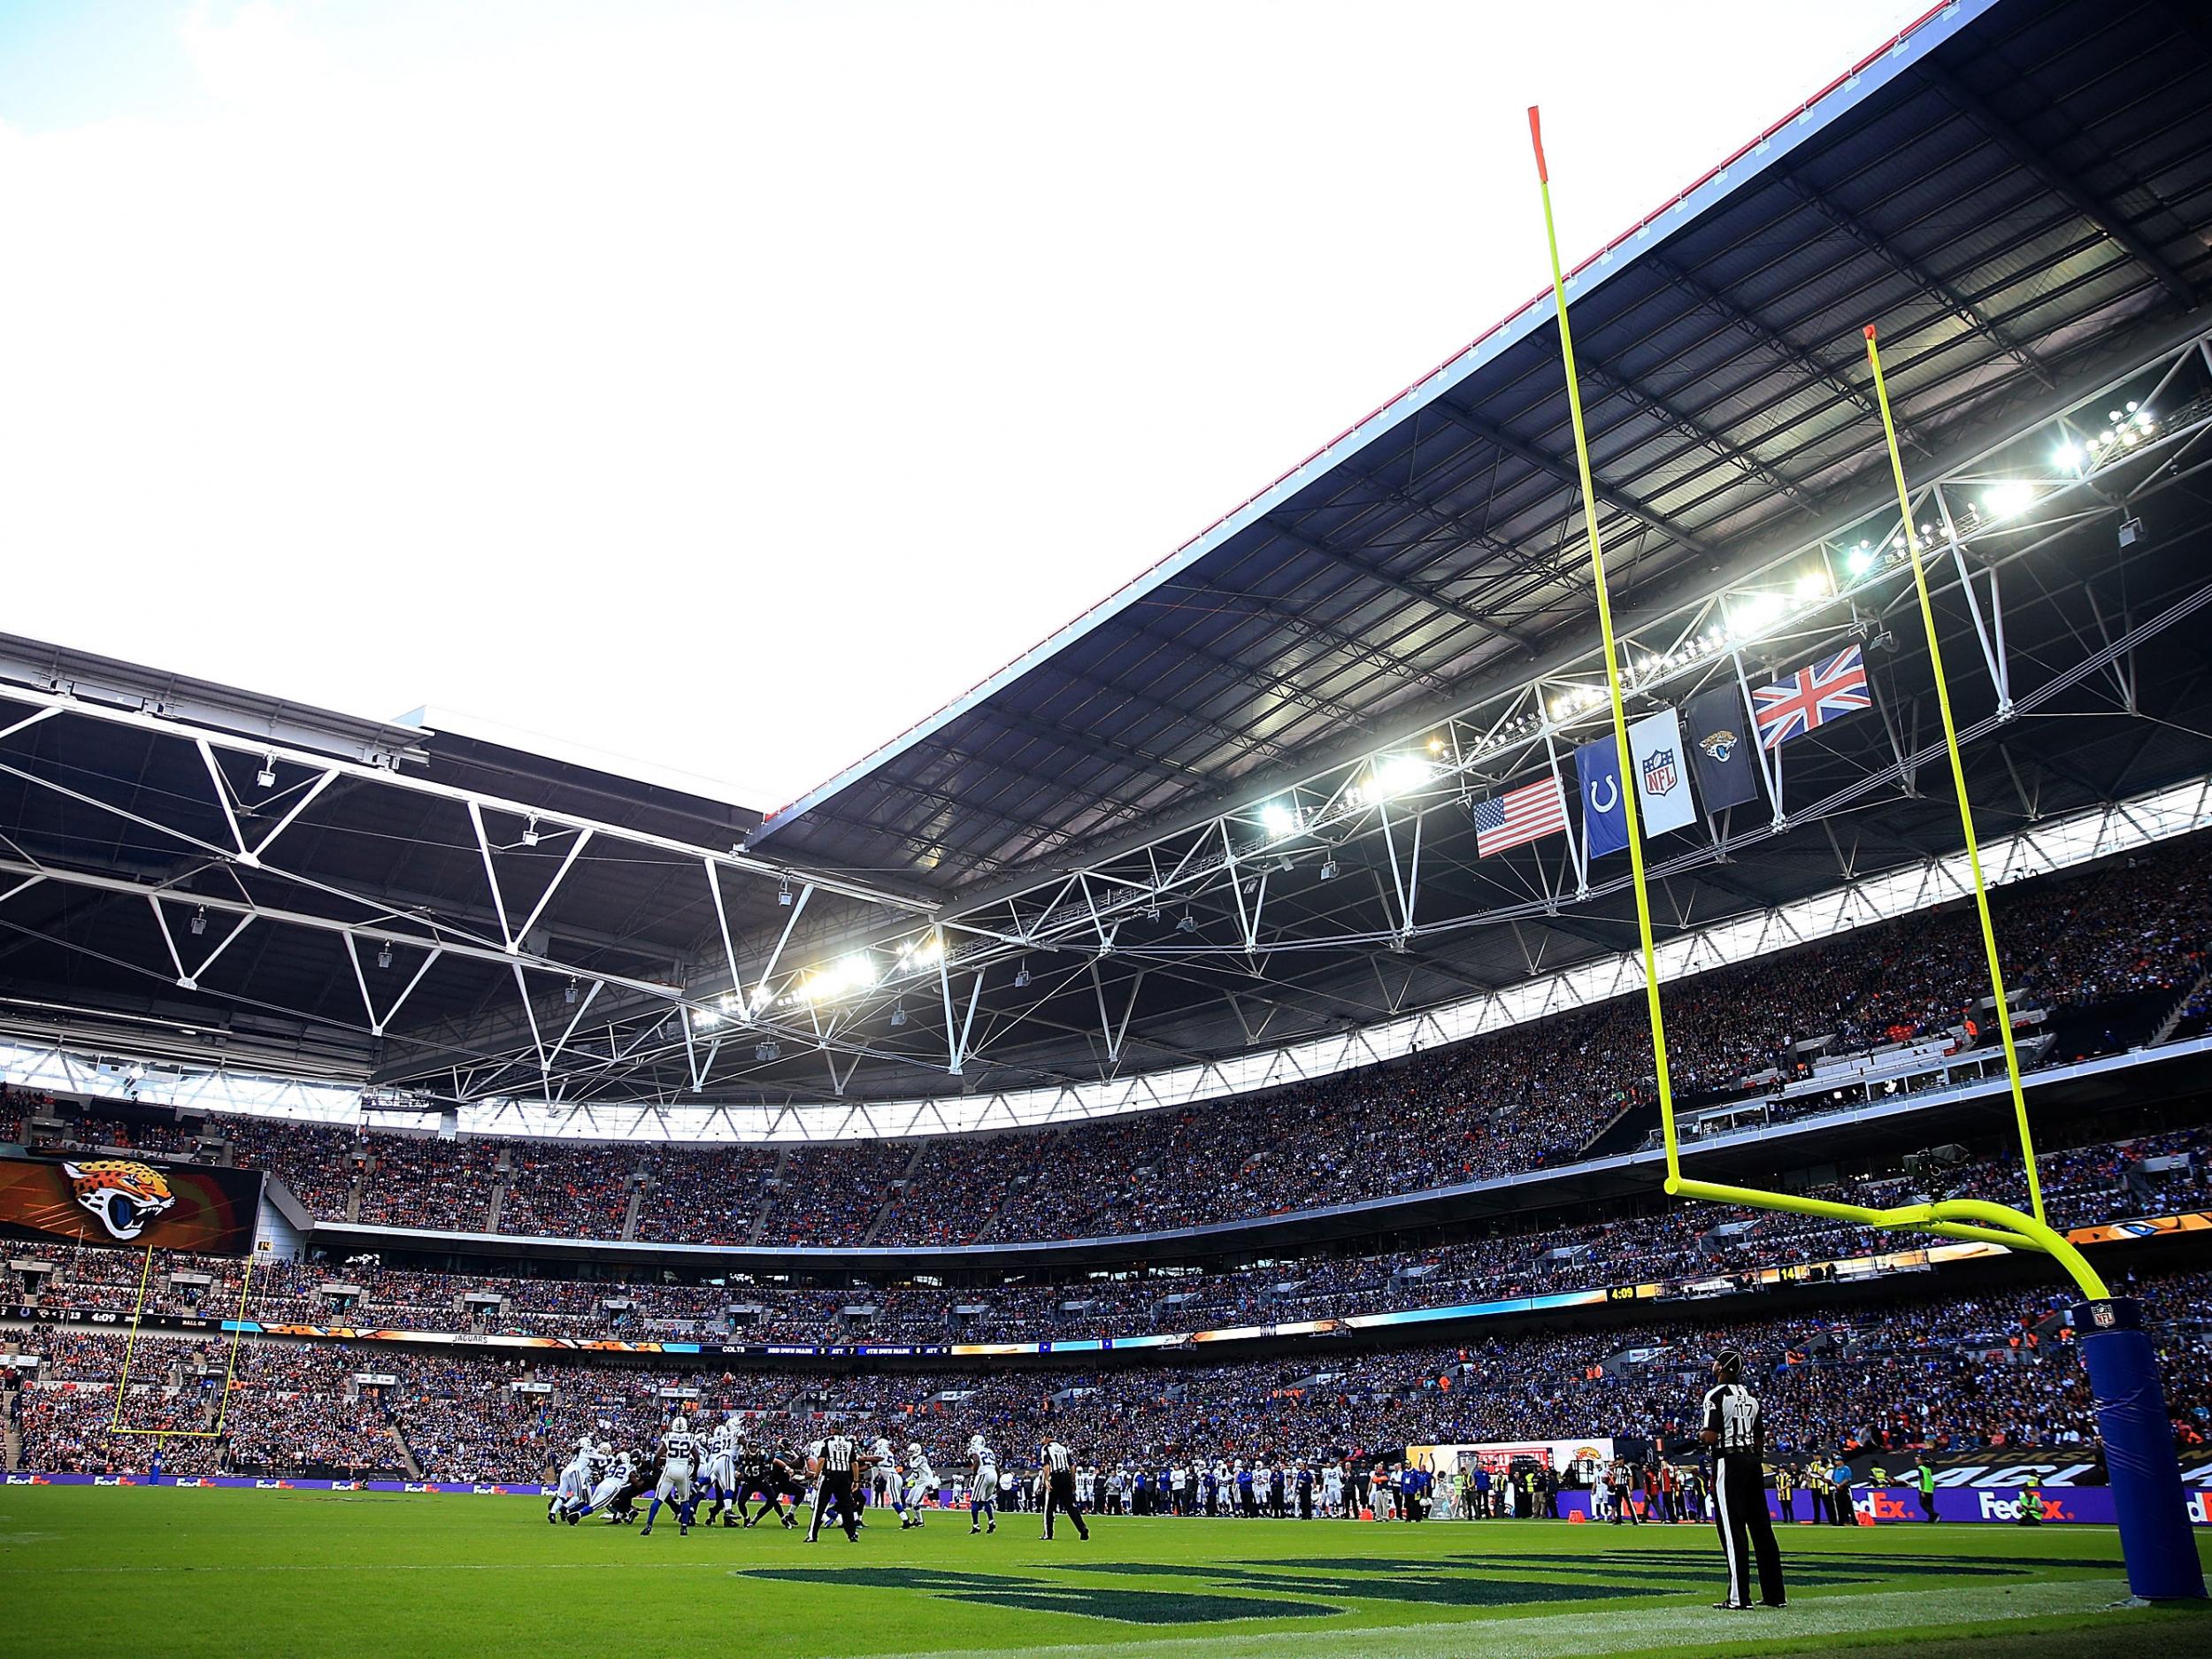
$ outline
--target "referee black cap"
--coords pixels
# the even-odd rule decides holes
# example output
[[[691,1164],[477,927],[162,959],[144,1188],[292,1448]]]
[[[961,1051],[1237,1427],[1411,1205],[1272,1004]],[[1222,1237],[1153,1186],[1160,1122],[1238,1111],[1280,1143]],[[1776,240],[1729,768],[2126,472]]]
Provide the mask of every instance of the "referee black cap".
[[[1730,1380],[1740,1379],[1743,1368],[1743,1356],[1740,1350],[1731,1348],[1723,1350],[1717,1355],[1714,1363],[1724,1377]]]

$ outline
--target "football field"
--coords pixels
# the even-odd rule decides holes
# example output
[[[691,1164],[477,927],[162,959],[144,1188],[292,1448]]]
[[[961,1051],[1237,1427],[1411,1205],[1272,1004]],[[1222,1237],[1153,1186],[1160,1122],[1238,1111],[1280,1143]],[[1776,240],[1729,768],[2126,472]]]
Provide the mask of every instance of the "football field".
[[[1102,1519],[1086,1545],[1067,1531],[1047,1545],[1033,1516],[1004,1518],[995,1536],[971,1537],[964,1515],[935,1515],[919,1532],[879,1522],[854,1544],[830,1532],[811,1547],[795,1532],[618,1527],[546,1525],[541,1500],[480,1496],[17,1486],[0,1489],[0,1645],[12,1659],[158,1650],[168,1659],[201,1655],[458,1654],[478,1659],[598,1649],[635,1655],[688,1654],[733,1644],[779,1655],[1055,1652],[1149,1659],[1298,1659],[1299,1655],[1801,1653],[1914,1648],[1918,1659],[1989,1652],[2138,1658],[2212,1650],[2212,1617],[2180,1609],[2108,1610],[2124,1593],[2115,1533],[2102,1528],[2022,1532],[1996,1525],[1785,1530],[1792,1606],[1779,1611],[1717,1612],[1717,1543],[1709,1529],[1502,1522],[1407,1525]]]

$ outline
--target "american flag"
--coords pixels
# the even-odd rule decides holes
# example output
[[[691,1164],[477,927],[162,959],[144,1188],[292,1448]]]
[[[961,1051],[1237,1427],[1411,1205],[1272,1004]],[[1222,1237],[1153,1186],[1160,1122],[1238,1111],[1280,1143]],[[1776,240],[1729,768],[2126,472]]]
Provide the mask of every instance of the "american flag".
[[[1870,695],[1861,646],[1855,643],[1835,655],[1753,691],[1754,710],[1763,748],[1771,750],[1790,739],[1808,733],[1830,720],[1870,707]]]
[[[1563,792],[1555,773],[1499,795],[1483,800],[1474,807],[1473,816],[1478,835],[1478,855],[1485,856],[1566,831],[1566,814]]]

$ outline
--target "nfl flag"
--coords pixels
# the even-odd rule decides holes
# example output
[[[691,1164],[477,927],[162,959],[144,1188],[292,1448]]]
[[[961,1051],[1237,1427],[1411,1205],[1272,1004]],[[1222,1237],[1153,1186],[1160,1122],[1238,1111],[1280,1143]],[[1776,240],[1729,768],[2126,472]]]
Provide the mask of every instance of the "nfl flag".
[[[1664,708],[1632,724],[1628,729],[1632,764],[1638,782],[1637,809],[1647,839],[1690,826],[1696,818],[1683,738],[1677,711]]]
[[[1753,692],[1754,709],[1763,749],[1774,749],[1785,741],[1808,733],[1829,721],[1870,707],[1870,695],[1861,646],[1855,643],[1839,652]]]
[[[1510,848],[1565,832],[1566,818],[1561,783],[1556,775],[1548,775],[1536,781],[1478,803],[1472,814],[1477,830],[1479,856],[1486,856]]]
[[[1761,794],[1758,775],[1747,739],[1743,702],[1736,686],[1720,684],[1692,699],[1684,708],[1687,739],[1699,792],[1709,813],[1755,801]]]
[[[1576,752],[1576,768],[1582,795],[1582,812],[1586,855],[1590,859],[1626,849],[1625,808],[1621,795],[1616,739],[1609,733],[1604,737],[1579,745]]]

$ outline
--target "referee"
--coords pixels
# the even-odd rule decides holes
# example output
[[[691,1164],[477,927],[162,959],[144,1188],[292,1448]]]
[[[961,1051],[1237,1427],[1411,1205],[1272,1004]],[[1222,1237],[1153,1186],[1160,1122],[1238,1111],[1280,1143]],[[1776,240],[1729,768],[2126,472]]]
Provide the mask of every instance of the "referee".
[[[856,1543],[859,1520],[854,1486],[858,1448],[853,1437],[839,1432],[818,1443],[813,1462],[818,1485],[808,1532],[808,1542],[818,1541],[825,1507],[834,1502],[849,1540]]]
[[[1043,1510],[1043,1538],[1048,1541],[1053,1536],[1055,1513],[1064,1511],[1072,1522],[1080,1539],[1087,1540],[1089,1534],[1076,1494],[1072,1458],[1068,1448],[1056,1439],[1046,1444],[1041,1455],[1047,1477],[1047,1488]]]
[[[1755,1558],[1763,1606],[1778,1608],[1786,1604],[1780,1560],[1766,1507],[1763,1466],[1763,1421],[1759,1402],[1740,1381],[1744,1361],[1740,1351],[1728,1348],[1715,1357],[1712,1369],[1717,1384],[1703,1398],[1701,1440],[1715,1451],[1714,1490],[1716,1517],[1730,1575],[1729,1596],[1715,1607],[1731,1610],[1748,1608],[1751,1559],[1747,1551],[1747,1532]]]

